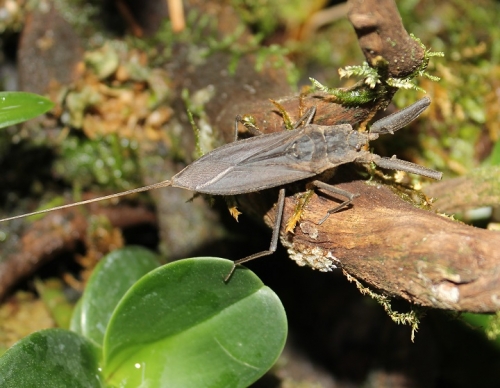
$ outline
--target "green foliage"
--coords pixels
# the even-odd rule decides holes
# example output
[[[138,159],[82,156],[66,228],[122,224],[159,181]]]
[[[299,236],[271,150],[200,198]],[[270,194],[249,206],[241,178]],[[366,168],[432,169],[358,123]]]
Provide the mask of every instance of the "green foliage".
[[[375,100],[380,95],[367,89],[363,89],[356,86],[353,88],[347,90],[339,88],[329,88],[323,85],[318,81],[313,78],[310,78],[311,82],[312,82],[314,87],[337,98],[342,104],[348,105],[359,105],[367,103]]]
[[[74,307],[68,300],[64,292],[64,285],[62,281],[58,279],[52,278],[44,281],[36,279],[34,283],[41,300],[47,308],[58,327],[66,329],[70,327],[70,320]]]
[[[417,332],[420,324],[421,313],[417,309],[412,309],[406,313],[401,313],[392,309],[390,296],[379,294],[366,287],[354,277],[346,273],[347,280],[354,283],[362,295],[367,295],[373,299],[384,308],[385,311],[388,315],[395,323],[411,326],[411,340],[414,341],[416,332]]]
[[[259,377],[273,364],[281,351],[285,338],[284,331],[285,319],[283,310],[276,296],[248,270],[238,270],[227,284],[222,281],[222,276],[232,267],[230,262],[213,258],[183,260],[170,264],[148,274],[132,287],[117,307],[111,320],[104,341],[105,376],[117,385],[126,380],[137,387],[144,378],[158,386],[166,375],[172,386],[192,387],[207,386],[229,387],[246,386]]]
[[[407,30],[411,31],[429,46],[438,51],[446,51],[446,58],[433,67],[431,62],[432,73],[442,78],[440,82],[431,86],[423,79],[420,85],[431,92],[434,97],[431,110],[422,119],[428,133],[420,132],[416,149],[405,151],[409,154],[423,153],[428,162],[428,166],[439,169],[449,176],[460,176],[480,166],[487,156],[486,152],[499,138],[499,127],[498,80],[500,57],[500,31],[497,26],[500,15],[500,3],[488,0],[482,0],[475,2],[455,1],[438,3],[426,0],[417,2],[399,2],[398,7]],[[415,100],[409,97],[410,93],[398,93],[394,101],[398,107],[404,107]],[[435,25],[431,20],[440,22]]]
[[[36,117],[50,110],[54,105],[51,101],[41,96],[35,94],[24,92],[0,92],[0,128],[10,126]]]
[[[75,333],[61,329],[47,329],[32,334],[19,341],[0,358],[0,385],[4,388],[41,388],[48,387],[55,388],[78,387],[102,387],[98,365],[97,353],[90,341]]]
[[[249,270],[240,267],[227,284],[222,280],[233,264],[229,261],[215,258],[199,258],[182,260],[160,267],[156,256],[145,249],[134,247],[115,251],[103,259],[93,273],[82,298],[75,308],[71,326],[75,333],[57,329],[37,332],[21,340],[0,358],[0,381],[8,382],[8,387],[58,387],[75,386],[102,387],[106,386],[133,387],[143,386],[154,387],[176,386],[183,387],[215,386],[220,387],[246,387],[263,375],[274,363],[281,352],[286,338],[286,319],[280,299]]]
[[[119,301],[132,285],[143,276],[160,265],[156,256],[150,251],[137,247],[130,247],[114,251],[107,255],[105,260],[101,261],[95,269],[93,274],[89,281],[79,306],[79,311],[75,313],[71,328],[80,333],[99,346],[102,346],[105,333],[110,318]],[[80,316],[80,322],[77,321]]]
[[[234,8],[245,23],[255,27],[256,31],[257,30],[265,36],[269,36],[278,28],[280,20],[277,16],[278,9],[273,9],[274,5],[272,1],[262,0],[257,1],[239,0],[233,0],[232,4]]]
[[[485,164],[487,164],[495,166],[500,166],[500,140],[498,140],[494,145],[490,155]]]
[[[214,130],[211,125],[205,107],[215,96],[215,89],[210,85],[206,87],[198,90],[191,95],[186,87],[183,89],[181,95],[187,111],[188,118],[196,138],[196,147],[194,155],[194,158],[198,158],[217,147],[216,139],[214,135]]]
[[[347,105],[361,105],[378,99],[385,95],[389,89],[408,89],[420,91],[425,93],[425,90],[417,86],[413,80],[419,77],[425,77],[433,81],[439,81],[439,77],[433,76],[427,73],[427,68],[431,58],[437,56],[444,56],[443,52],[434,52],[426,48],[419,39],[412,35],[410,36],[419,43],[424,51],[424,57],[420,66],[411,74],[405,78],[395,78],[385,76],[387,64],[383,59],[375,66],[371,66],[366,62],[359,66],[347,66],[339,70],[340,78],[348,78],[354,76],[362,78],[362,81],[348,89],[334,88],[328,88],[313,78],[310,79],[314,87],[337,98],[340,103]]]
[[[500,311],[495,314],[487,314],[465,313],[461,315],[461,319],[467,324],[471,326],[475,329],[481,332],[485,336],[498,348],[500,348]]]
[[[233,32],[222,35],[218,32],[216,19],[207,14],[200,14],[192,9],[186,16],[187,29],[176,33],[172,31],[170,21],[166,20],[154,37],[147,39],[133,40],[133,45],[148,53],[150,58],[149,62],[151,66],[161,65],[174,55],[172,49],[176,47],[176,43],[185,44],[188,50],[187,59],[193,66],[199,66],[205,62],[207,58],[215,54],[226,53],[229,59],[227,69],[230,74],[235,75],[240,60],[250,54],[255,55],[255,71],[261,72],[266,65],[275,68],[286,69],[287,80],[291,86],[296,86],[299,79],[299,73],[295,67],[287,58],[291,50],[276,44],[263,45],[264,34],[257,34],[251,35],[246,34],[245,26],[241,25],[235,28]],[[162,51],[157,51],[160,46]],[[166,46],[164,42],[170,42]]]
[[[373,89],[376,85],[380,83],[380,76],[376,69],[370,66],[367,62],[363,62],[362,66],[347,66],[344,68],[339,69],[340,78],[348,78],[352,76],[356,76],[359,77],[364,78],[364,83]]]
[[[136,186],[138,182],[136,180],[139,175],[137,164],[136,148],[138,147],[135,141],[131,141],[127,139],[121,139],[115,134],[90,139],[72,136],[65,139],[61,144],[60,152],[61,156],[55,163],[54,168],[55,172],[69,181],[77,183],[81,187],[87,187],[96,181],[100,185],[119,189],[128,189]]]
[[[440,80],[440,78],[436,76],[430,75],[427,71],[430,59],[434,57],[444,57],[444,52],[431,51],[431,49],[426,47],[419,38],[414,35],[415,34],[410,34],[410,37],[420,44],[421,47],[424,51],[424,59],[420,65],[408,78],[409,80],[418,77],[425,77],[432,81],[436,82]]]

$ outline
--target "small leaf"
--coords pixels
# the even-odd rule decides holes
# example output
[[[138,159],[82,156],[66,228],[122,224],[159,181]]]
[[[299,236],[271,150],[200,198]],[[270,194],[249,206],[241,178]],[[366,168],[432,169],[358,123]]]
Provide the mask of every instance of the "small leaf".
[[[139,247],[128,247],[116,250],[105,256],[96,267],[88,283],[81,301],[81,306],[73,312],[80,315],[80,324],[77,323],[78,317],[72,318],[72,327],[79,328],[82,335],[100,345],[101,347],[108,322],[118,302],[133,284],[146,274],[160,265],[156,255],[147,249]]]
[[[12,125],[34,118],[50,110],[55,105],[49,100],[36,94],[21,92],[0,92],[0,128],[6,127]]]
[[[151,388],[168,386],[188,388],[193,387],[246,387],[263,375],[275,362],[283,348],[286,337],[286,319],[284,310],[277,296],[250,271],[239,267],[228,282],[224,283],[223,278],[230,270],[233,262],[215,258],[199,258],[178,261],[159,268],[149,273],[133,286],[120,302],[109,323],[104,343],[104,369],[107,381],[111,386],[134,387],[146,385]]]
[[[73,387],[102,387],[101,378],[98,367],[98,358],[92,344],[84,338],[75,333],[61,329],[49,329],[36,332],[22,339],[9,349],[0,359],[0,386],[4,388],[21,388],[28,387],[32,388],[41,387],[60,388]]]

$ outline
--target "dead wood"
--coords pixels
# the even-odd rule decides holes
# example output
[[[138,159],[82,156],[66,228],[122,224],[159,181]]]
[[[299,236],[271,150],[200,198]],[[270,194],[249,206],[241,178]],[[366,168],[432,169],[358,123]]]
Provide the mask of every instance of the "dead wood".
[[[476,169],[471,171],[464,176],[446,180],[442,182],[433,183],[424,189],[425,193],[430,197],[435,198],[434,205],[439,212],[450,214],[484,206],[497,206],[500,202],[500,186],[497,178],[500,173],[500,167],[496,166],[490,166]]]
[[[157,220],[155,213],[143,207],[134,207],[122,205],[117,207],[104,208],[96,204],[90,206],[85,210],[74,208],[48,214],[41,219],[28,226],[19,239],[10,239],[10,247],[5,244],[2,248],[2,260],[0,264],[0,300],[4,298],[7,293],[18,281],[31,275],[43,265],[49,262],[62,253],[74,250],[80,242],[86,240],[86,235],[89,225],[89,215],[105,215],[113,227],[122,228],[145,223],[151,223],[156,224]]]
[[[316,224],[335,203],[322,196],[313,196],[293,234],[281,234],[292,258],[302,264],[322,269],[329,263],[342,268],[357,279],[390,295],[397,296],[423,306],[460,311],[490,312],[497,311],[500,306],[500,252],[496,247],[500,237],[498,232],[471,227],[426,210],[422,210],[404,201],[389,188],[379,184],[373,185],[359,180],[338,185],[343,189],[360,195],[350,208],[334,214],[322,225]],[[297,200],[293,196],[286,201],[285,220],[293,214]]]
[[[382,58],[388,63],[388,77],[403,78],[407,77],[421,65],[424,57],[424,51],[417,41],[411,38],[404,28],[401,18],[393,0],[351,0],[348,15],[358,37],[359,44],[368,63],[375,65]]]

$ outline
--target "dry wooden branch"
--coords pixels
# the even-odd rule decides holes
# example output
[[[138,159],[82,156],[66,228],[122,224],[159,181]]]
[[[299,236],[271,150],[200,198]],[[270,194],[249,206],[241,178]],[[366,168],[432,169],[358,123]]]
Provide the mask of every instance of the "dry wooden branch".
[[[491,166],[473,170],[464,176],[432,184],[425,188],[426,195],[435,198],[435,207],[439,212],[452,214],[453,213],[484,206],[491,206],[500,204],[500,185],[497,178],[500,174],[500,167],[496,166]]]
[[[360,46],[368,62],[374,66],[381,56],[387,61],[389,77],[403,78],[408,76],[420,66],[424,57],[424,51],[416,41],[410,37],[403,26],[401,18],[393,0],[349,0],[351,6],[348,16],[357,34]]]
[[[338,185],[342,189],[361,194],[350,208],[334,214],[322,225],[316,225],[327,210],[336,205],[322,196],[313,196],[294,233],[282,236],[282,240],[288,248],[292,258],[301,264],[323,269],[329,264],[336,265],[367,284],[393,296],[398,296],[420,305],[460,311],[491,312],[500,309],[500,251],[495,248],[500,240],[500,233],[471,227],[406,203],[385,185],[373,185],[359,180]],[[296,198],[289,198],[286,205],[285,220],[294,212]]]
[[[14,239],[10,247],[3,245],[2,250],[2,256],[4,260],[0,262],[0,300],[4,298],[6,294],[18,281],[32,274],[43,265],[49,262],[59,254],[75,249],[79,242],[85,240],[85,235],[87,231],[89,217],[80,209],[68,209],[60,212],[48,214],[40,220],[32,223],[23,233],[20,239]],[[119,206],[112,208],[102,208],[102,206],[90,206],[91,214],[106,216],[114,227],[122,228],[143,223],[156,223],[156,216],[153,212],[142,207]]]

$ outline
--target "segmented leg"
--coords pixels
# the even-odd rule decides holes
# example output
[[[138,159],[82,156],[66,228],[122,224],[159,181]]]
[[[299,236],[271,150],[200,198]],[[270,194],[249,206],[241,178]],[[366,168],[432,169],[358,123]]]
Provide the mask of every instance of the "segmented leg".
[[[338,188],[336,187],[317,180],[315,180],[311,184],[319,188],[342,196],[348,199],[334,208],[327,211],[327,213],[317,224],[320,225],[332,214],[348,206],[353,200],[355,198],[359,196],[359,194],[355,194]]]
[[[236,269],[237,265],[250,261],[254,259],[273,254],[276,250],[278,241],[280,228],[282,220],[283,213],[285,201],[285,189],[281,188],[279,192],[275,222],[273,228],[271,241],[269,249],[264,251],[259,252],[238,260],[234,261],[233,266],[228,274],[223,281],[227,282],[230,279]]]
[[[271,255],[276,251],[282,219],[285,201],[285,190],[283,187],[279,192],[277,207],[276,217],[272,232],[272,236],[270,246],[268,250],[259,252],[238,260],[234,261],[233,266],[228,274],[224,279],[225,283],[230,279],[238,265],[261,257]],[[312,107],[298,120],[294,127],[294,129],[298,128],[304,121],[306,126],[311,122],[316,111],[316,107]],[[247,121],[240,116],[237,116],[235,123],[235,137],[237,140],[238,128],[238,122],[240,122],[247,127],[250,131],[258,131],[258,134],[261,134],[253,122],[249,128],[246,124]]]
[[[238,139],[238,123],[243,124],[248,131],[254,136],[258,136],[263,134],[257,126],[253,117],[249,115],[242,116],[238,115],[235,119],[235,141],[239,140]],[[307,125],[311,123],[316,111],[316,107],[310,107],[306,112],[295,124],[291,130],[297,129],[303,122]]]
[[[254,136],[258,136],[263,134],[260,130],[256,125],[255,119],[252,117],[254,116],[246,115],[243,116],[237,115],[235,119],[235,138],[234,142],[238,140],[238,123],[239,123],[243,124],[248,131]]]

